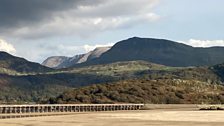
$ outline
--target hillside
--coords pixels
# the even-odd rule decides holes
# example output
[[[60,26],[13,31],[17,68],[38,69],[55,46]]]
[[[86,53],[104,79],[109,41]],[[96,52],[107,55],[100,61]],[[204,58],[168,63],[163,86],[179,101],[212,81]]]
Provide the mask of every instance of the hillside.
[[[0,74],[0,102],[19,102],[17,101],[24,102],[36,102],[42,99],[46,99],[50,97],[55,97],[65,91],[69,89],[86,86],[90,85],[117,81],[122,79],[135,77],[134,73],[141,70],[158,69],[165,67],[159,65],[146,62],[138,61],[132,61],[134,62],[113,63],[113,64],[94,66],[81,68],[77,68],[72,70],[68,69],[67,71],[54,71],[38,74],[28,74],[30,73],[22,74],[17,74],[13,75],[9,74]]]
[[[55,97],[60,94],[67,90],[72,89],[78,87],[87,86],[96,83],[100,84],[101,83],[112,82],[117,80],[112,77],[108,76],[102,76],[85,74],[65,73],[60,73],[56,74],[52,74],[30,75],[22,75],[18,76],[4,75],[0,74],[0,103],[17,103],[32,102],[36,102],[40,100],[47,99],[50,97]]]
[[[214,71],[221,79],[223,82],[224,80],[224,62],[223,64],[219,64],[212,67],[209,68]]]
[[[168,66],[180,67],[197,66],[210,66],[222,63],[224,62],[224,56],[223,58],[224,51],[224,47],[199,48],[194,48],[194,47],[183,44],[168,40],[159,39],[143,38],[139,38],[135,37],[125,40],[121,41],[115,44],[113,47],[98,58],[93,60],[91,60],[82,64],[74,65],[75,66],[82,66],[98,64],[105,64],[122,61],[127,61],[142,60],[151,62]]]
[[[124,76],[125,71],[122,74],[122,67],[132,69],[141,64],[141,68],[145,68],[135,72],[130,77],[130,70],[128,76],[126,74],[126,79],[114,82],[107,83],[88,86],[75,89],[67,91],[61,95],[56,98],[51,98],[47,101],[44,101],[44,103],[48,102],[49,103],[141,103],[172,104],[176,103],[180,104],[199,104],[203,103],[212,104],[217,104],[224,103],[224,95],[223,76],[217,73],[217,71],[223,71],[224,67],[222,64],[211,67],[194,67],[184,68],[168,67],[160,65],[154,64],[149,65],[150,63],[142,61],[134,61],[130,62],[120,62],[116,64],[112,64],[95,66],[95,67],[95,71],[97,67],[98,74],[102,75],[104,70],[109,69],[114,70],[121,70],[118,75]],[[109,75],[116,75],[113,73],[107,72],[105,72]],[[94,71],[94,69],[92,68],[89,72]],[[126,67],[122,66],[122,64],[126,64]],[[116,69],[116,65],[119,67]],[[84,67],[87,69],[88,67]]]
[[[49,103],[90,103],[144,103],[165,104],[199,104],[203,103],[212,104],[217,104],[224,103],[224,85],[212,85],[204,82],[193,80],[168,79],[151,80],[145,79],[135,79],[133,80],[128,80],[98,85],[94,85],[86,87],[76,89],[68,91],[64,93],[56,98],[49,99]]]
[[[37,63],[32,62],[25,60],[25,59],[13,56],[5,52],[0,52],[0,73],[7,74],[11,74],[28,73],[40,73],[52,71],[52,69],[45,67]]]
[[[177,68],[167,67],[162,65],[156,64],[150,62],[140,61],[126,61],[122,62],[117,62],[109,64],[99,65],[88,66],[79,68],[71,68],[65,69],[63,70],[68,71],[73,73],[77,73],[90,74],[107,76],[120,77],[128,77],[126,78],[133,76],[131,77],[136,76],[135,73],[140,71],[153,70],[162,70],[175,69]]]
[[[79,68],[71,69],[60,71],[53,71],[40,74],[9,75],[5,74],[0,74],[0,102],[6,103],[31,102],[37,102],[45,100],[51,97],[55,97],[66,91],[95,84],[115,83],[116,82],[118,83],[126,80],[135,79],[140,81],[145,79],[152,80],[174,80],[172,79],[181,80],[192,80],[201,82],[206,85],[207,83],[215,85],[223,83],[222,76],[220,76],[216,73],[216,69],[212,69],[207,67],[197,67],[185,68],[169,67],[148,62],[142,61],[130,61],[126,62],[119,62],[110,64],[102,65],[91,66]]]

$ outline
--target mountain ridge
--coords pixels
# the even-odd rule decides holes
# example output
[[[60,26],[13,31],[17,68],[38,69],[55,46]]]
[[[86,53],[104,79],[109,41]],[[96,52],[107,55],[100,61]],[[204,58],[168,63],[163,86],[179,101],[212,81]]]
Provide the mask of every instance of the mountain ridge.
[[[7,73],[7,70],[16,72],[21,73],[39,73],[51,71],[52,69],[49,68],[41,65],[41,64],[33,62],[31,62],[23,58],[17,57],[5,52],[0,51],[0,70],[1,72],[6,70]]]
[[[224,47],[210,47],[206,48],[198,47],[193,47],[182,43],[178,43],[170,40],[162,39],[142,38],[134,37],[119,42],[115,44],[112,48],[103,54],[98,58],[79,64],[74,65],[74,67],[84,66],[88,65],[103,64],[111,63],[120,61],[124,61],[143,60],[163,65],[170,66],[178,67],[199,66],[210,66],[222,63],[224,62],[224,57],[222,56],[224,53]]]

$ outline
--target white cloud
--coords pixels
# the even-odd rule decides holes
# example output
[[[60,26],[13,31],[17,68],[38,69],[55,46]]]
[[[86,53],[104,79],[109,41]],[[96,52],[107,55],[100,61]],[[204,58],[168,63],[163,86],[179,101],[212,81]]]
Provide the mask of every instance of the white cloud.
[[[89,45],[87,44],[83,46],[81,47],[84,48],[85,51],[88,52],[93,50],[98,47],[107,47],[112,46],[116,43],[109,43],[105,44],[103,46],[103,44]]]
[[[0,51],[3,51],[14,54],[15,52],[16,54],[16,49],[14,48],[12,44],[9,43],[2,39],[0,39]]]
[[[194,47],[205,47],[220,46],[224,46],[224,40],[202,40],[190,39],[190,40],[185,42],[181,41],[181,43],[184,43],[190,45]]]
[[[74,35],[84,37],[88,37],[104,31],[112,30],[129,28],[146,23],[150,23],[159,20],[160,16],[153,12],[153,8],[158,4],[160,0],[110,0],[102,2],[95,5],[81,5],[76,8],[71,9],[57,12],[54,13],[52,18],[50,18],[41,23],[23,26],[19,28],[12,30],[10,35],[13,35],[18,37],[27,38],[40,38],[53,36],[66,35]]]

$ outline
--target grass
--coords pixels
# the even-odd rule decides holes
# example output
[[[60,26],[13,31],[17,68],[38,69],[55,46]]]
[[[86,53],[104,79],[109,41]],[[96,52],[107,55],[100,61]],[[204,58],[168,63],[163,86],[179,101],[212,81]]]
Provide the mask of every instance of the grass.
[[[126,62],[118,62],[110,64],[103,65],[99,65],[89,66],[81,68],[76,68],[72,70],[66,72],[78,73],[91,74],[103,75],[112,76],[117,76],[123,74],[132,74],[138,71],[153,70],[174,70],[178,68],[173,67],[169,67],[152,63],[143,61],[128,61]]]
[[[99,75],[112,76],[116,76],[129,75],[129,76],[139,71],[153,70],[164,71],[174,71],[180,69],[184,69],[186,68],[178,67],[170,67],[156,64],[144,61],[127,61],[125,62],[119,62],[103,65],[99,65],[89,66],[78,68],[70,68],[64,69],[54,70],[47,72],[24,72],[22,73],[14,70],[2,68],[0,68],[0,73],[10,75],[17,76],[36,75],[40,74],[41,75],[45,75],[65,73],[77,73],[86,74]]]

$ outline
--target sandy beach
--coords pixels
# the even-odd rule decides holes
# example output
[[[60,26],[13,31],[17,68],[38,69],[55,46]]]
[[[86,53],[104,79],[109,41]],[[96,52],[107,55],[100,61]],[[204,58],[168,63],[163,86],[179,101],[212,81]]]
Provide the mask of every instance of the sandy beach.
[[[150,110],[130,111],[108,112],[86,113],[77,113],[70,115],[53,116],[37,117],[20,118],[14,119],[4,119],[0,120],[0,126],[125,126],[123,125],[130,126],[148,126],[146,125],[155,126],[190,126],[188,125],[197,126],[224,126],[224,111],[206,111],[184,110],[179,110],[181,109],[175,110],[167,109],[163,110],[159,109],[157,110]]]

